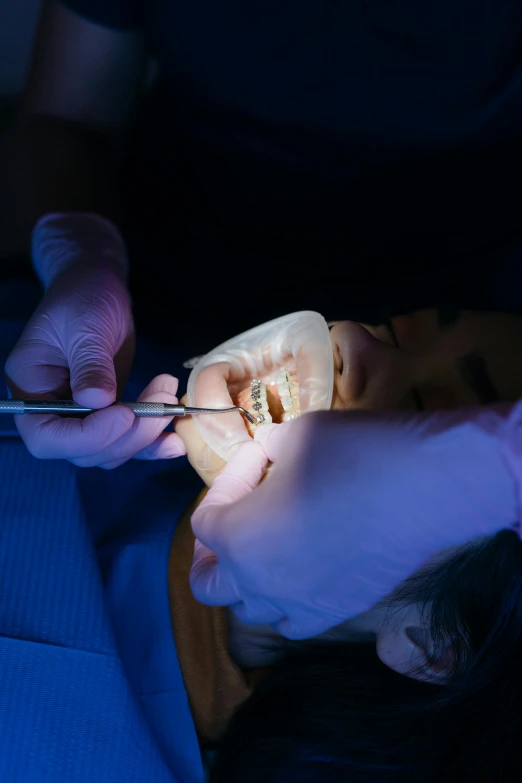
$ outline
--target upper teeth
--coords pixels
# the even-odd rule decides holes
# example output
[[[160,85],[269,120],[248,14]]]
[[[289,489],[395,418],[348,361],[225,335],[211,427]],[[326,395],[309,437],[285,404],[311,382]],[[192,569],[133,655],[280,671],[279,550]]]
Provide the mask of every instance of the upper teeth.
[[[278,391],[283,409],[285,412],[283,416],[283,422],[297,417],[300,413],[299,398],[299,386],[297,382],[286,368],[282,368],[277,374],[276,379]]]

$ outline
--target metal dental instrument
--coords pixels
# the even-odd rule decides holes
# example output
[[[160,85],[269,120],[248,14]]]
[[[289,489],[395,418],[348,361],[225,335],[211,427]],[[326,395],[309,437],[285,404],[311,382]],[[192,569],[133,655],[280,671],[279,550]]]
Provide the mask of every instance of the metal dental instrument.
[[[256,419],[250,412],[239,406],[220,409],[190,407],[180,404],[176,404],[145,402],[127,402],[123,401],[119,403],[131,409],[137,417],[156,417],[171,416],[178,417],[189,415],[224,413],[239,411],[252,424],[256,424]],[[97,409],[82,406],[71,400],[62,401],[20,400],[0,400],[0,414],[41,414],[45,413],[54,414],[88,414],[93,412]]]

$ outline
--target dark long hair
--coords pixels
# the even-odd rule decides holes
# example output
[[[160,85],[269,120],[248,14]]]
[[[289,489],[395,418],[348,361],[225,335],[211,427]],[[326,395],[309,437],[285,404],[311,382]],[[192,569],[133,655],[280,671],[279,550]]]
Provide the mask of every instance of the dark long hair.
[[[520,781],[522,777],[522,544],[514,532],[504,531],[494,537],[468,546],[450,559],[406,581],[396,593],[393,600],[421,602],[429,612],[430,631],[436,643],[452,641],[455,669],[444,686],[419,682],[396,673],[378,661],[374,646],[338,643],[296,645],[234,715],[219,746],[210,779],[212,783],[349,783],[360,780],[375,783],[454,783],[465,781]]]

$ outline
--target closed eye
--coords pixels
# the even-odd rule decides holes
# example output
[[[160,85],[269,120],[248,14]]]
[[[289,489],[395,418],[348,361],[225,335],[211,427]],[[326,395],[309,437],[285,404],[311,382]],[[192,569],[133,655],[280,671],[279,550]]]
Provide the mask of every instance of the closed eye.
[[[335,352],[337,364],[337,369],[340,375],[342,375],[344,368],[344,364],[342,356],[338,346],[336,344],[336,348]],[[333,327],[340,322],[333,322],[328,325],[329,331],[331,331]]]

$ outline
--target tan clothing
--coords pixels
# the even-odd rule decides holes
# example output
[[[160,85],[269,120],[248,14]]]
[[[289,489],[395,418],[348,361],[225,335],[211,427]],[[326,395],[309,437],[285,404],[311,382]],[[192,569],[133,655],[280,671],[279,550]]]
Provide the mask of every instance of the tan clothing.
[[[203,606],[193,596],[188,583],[195,541],[190,524],[190,516],[205,494],[205,489],[195,503],[184,512],[174,535],[170,554],[168,578],[170,611],[175,644],[197,732],[203,746],[218,740],[234,711],[251,693],[256,674],[255,670],[244,672],[235,664],[228,652],[228,634],[227,608]]]

